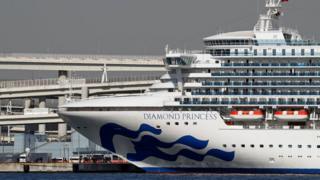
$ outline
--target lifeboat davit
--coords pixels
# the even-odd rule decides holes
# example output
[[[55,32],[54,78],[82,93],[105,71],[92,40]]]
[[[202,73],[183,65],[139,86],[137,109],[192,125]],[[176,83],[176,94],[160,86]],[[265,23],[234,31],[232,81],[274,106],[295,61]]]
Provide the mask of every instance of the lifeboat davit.
[[[241,121],[239,120],[248,121],[259,121],[264,119],[264,115],[263,111],[259,109],[259,110],[246,111],[232,110],[230,114],[231,119],[234,120]]]
[[[276,111],[274,114],[275,118],[278,120],[295,121],[304,121],[308,120],[309,114],[307,110],[298,110],[294,111]]]

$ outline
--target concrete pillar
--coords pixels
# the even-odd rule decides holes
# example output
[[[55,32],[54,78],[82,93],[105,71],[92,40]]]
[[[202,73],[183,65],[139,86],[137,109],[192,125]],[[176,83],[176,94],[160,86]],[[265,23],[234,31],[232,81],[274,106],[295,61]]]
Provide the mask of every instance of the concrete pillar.
[[[39,124],[38,127],[38,133],[44,135],[46,132],[46,125],[44,124]],[[42,96],[39,100],[39,108],[46,108],[46,99],[43,97]]]
[[[58,124],[58,137],[62,137],[67,135],[67,124],[63,123],[59,123],[61,124]],[[62,96],[58,98],[58,105],[60,106],[64,104],[65,102],[65,98],[66,97]]]
[[[29,109],[31,106],[32,100],[28,98],[29,99],[25,99],[25,103],[24,107],[25,109]]]
[[[46,100],[43,96],[42,98],[39,98],[39,108],[46,108]]]
[[[82,90],[81,93],[81,99],[85,99],[89,97],[89,91],[87,86],[83,86],[81,90]]]

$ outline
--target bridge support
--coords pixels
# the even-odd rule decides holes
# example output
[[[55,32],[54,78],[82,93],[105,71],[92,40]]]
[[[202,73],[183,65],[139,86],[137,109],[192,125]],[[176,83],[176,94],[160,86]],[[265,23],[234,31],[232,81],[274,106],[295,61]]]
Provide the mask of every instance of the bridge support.
[[[27,109],[31,108],[31,106],[32,100],[30,98],[26,98],[28,99],[25,99],[24,108]]]
[[[58,137],[62,137],[67,135],[67,124],[65,123],[61,123],[59,124],[58,125]],[[58,105],[60,106],[64,104],[65,102],[65,98],[64,96],[60,96],[59,98],[58,96]]]
[[[83,86],[81,89],[81,99],[87,99],[89,96],[89,90],[87,86]]]
[[[46,132],[46,125],[44,124],[39,124],[38,127],[38,133],[44,135]],[[39,108],[46,108],[46,101],[45,97],[41,97],[39,100]]]

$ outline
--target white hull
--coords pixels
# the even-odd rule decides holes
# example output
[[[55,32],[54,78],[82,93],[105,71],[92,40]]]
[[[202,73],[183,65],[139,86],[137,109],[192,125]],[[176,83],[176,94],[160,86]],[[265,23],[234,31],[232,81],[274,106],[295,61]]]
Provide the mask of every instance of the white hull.
[[[320,172],[320,149],[317,148],[317,142],[320,146],[318,130],[248,130],[232,128],[225,125],[218,112],[121,112],[62,112],[62,117],[73,127],[92,140],[96,143],[120,155],[136,165],[149,171],[173,172],[181,170],[207,171],[205,170],[216,171],[236,172],[244,171],[244,172],[256,170],[256,172],[299,173],[316,173]],[[104,137],[109,132],[102,132],[109,129],[103,129],[108,124],[112,124],[118,126],[131,132],[136,132],[140,129],[142,131],[133,137],[127,134],[117,135],[115,133],[113,137]],[[153,137],[161,143],[169,143],[170,145],[155,146],[141,147],[137,147],[144,137]],[[184,136],[190,136],[202,142],[200,144],[195,142],[194,146],[200,146],[196,148],[190,146],[190,140],[188,145],[184,145],[176,141]],[[139,153],[136,148],[142,148],[146,152],[156,150],[160,152],[166,158],[153,156],[139,157]],[[141,129],[141,125],[146,125],[153,129],[159,128],[157,133]],[[161,118],[173,113],[175,119],[163,119]],[[204,155],[214,149],[219,150],[211,155]],[[109,139],[111,138],[112,144],[104,144]],[[154,118],[147,115],[155,115]],[[203,119],[192,119],[199,117]],[[170,125],[165,124],[170,121]],[[185,122],[190,123],[185,126]],[[179,125],[174,124],[178,121]],[[185,119],[188,115],[189,119]],[[272,149],[269,145],[273,145]],[[288,145],[292,145],[291,149]],[[311,144],[311,148],[307,147]],[[135,147],[134,142],[137,143]]]

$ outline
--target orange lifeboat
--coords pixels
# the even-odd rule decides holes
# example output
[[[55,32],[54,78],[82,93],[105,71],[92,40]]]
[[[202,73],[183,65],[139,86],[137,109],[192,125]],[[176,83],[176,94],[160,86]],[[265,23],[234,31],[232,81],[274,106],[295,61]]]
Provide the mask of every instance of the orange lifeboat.
[[[259,121],[264,119],[264,114],[262,110],[258,109],[258,110],[247,111],[233,110],[231,111],[230,116],[232,120],[233,120],[242,121],[240,120],[247,121]]]
[[[278,120],[295,121],[304,121],[308,120],[309,114],[307,110],[298,110],[294,111],[276,111],[274,114],[275,118]]]

